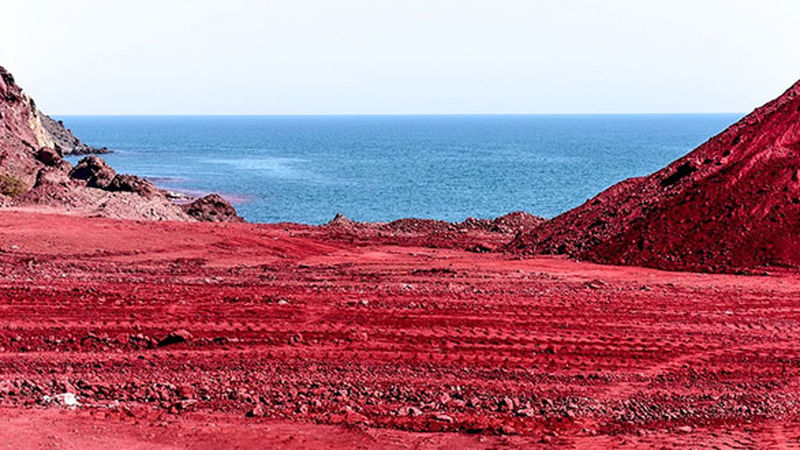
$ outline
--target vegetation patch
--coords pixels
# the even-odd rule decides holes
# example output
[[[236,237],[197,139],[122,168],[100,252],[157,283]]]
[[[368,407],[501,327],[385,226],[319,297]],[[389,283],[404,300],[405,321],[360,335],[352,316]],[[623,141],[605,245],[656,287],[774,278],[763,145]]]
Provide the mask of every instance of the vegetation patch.
[[[26,191],[27,187],[25,183],[20,179],[14,176],[7,174],[0,174],[0,193],[6,196],[13,198],[18,196]]]

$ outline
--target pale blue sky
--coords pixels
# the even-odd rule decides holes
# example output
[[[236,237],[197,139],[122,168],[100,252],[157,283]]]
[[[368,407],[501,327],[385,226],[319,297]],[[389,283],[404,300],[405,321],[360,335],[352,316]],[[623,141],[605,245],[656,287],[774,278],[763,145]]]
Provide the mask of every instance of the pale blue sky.
[[[46,111],[55,114],[115,114],[480,113],[746,112],[779,93],[800,77],[800,3],[796,0],[637,0],[283,0],[148,0],[126,1],[74,0],[0,0],[0,65],[5,65]]]

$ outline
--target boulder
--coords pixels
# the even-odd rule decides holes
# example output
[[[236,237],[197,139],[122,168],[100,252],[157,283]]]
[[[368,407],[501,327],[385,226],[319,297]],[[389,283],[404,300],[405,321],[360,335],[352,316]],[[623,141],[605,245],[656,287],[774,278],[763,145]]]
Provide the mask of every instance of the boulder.
[[[101,158],[94,156],[90,156],[80,160],[70,173],[70,178],[86,181],[87,186],[96,188],[105,189],[109,186],[116,176],[116,172]]]
[[[191,333],[186,330],[177,330],[172,332],[158,342],[158,346],[161,347],[175,344],[188,342],[192,337]]]
[[[232,205],[218,194],[210,194],[183,206],[185,212],[190,216],[200,221],[215,222],[244,222],[244,219],[239,216]]]
[[[55,149],[51,148],[43,148],[38,151],[36,155],[36,159],[48,166],[56,166],[60,165],[63,160],[60,154]]]
[[[51,396],[44,396],[42,399],[42,403],[49,405],[55,405],[64,407],[73,408],[80,406],[80,402],[74,393],[64,393]]]
[[[106,187],[106,190],[114,192],[132,192],[147,198],[152,198],[158,193],[158,189],[149,181],[137,176],[131,175],[117,174]]]
[[[70,179],[66,171],[53,167],[45,167],[40,170],[37,175],[34,187],[49,185],[56,185],[65,186],[70,183]]]

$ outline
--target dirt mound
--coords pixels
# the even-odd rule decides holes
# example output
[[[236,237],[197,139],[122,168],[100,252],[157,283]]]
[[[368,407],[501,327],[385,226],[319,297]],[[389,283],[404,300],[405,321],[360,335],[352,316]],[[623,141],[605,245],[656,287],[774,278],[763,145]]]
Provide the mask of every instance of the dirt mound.
[[[507,248],[525,253],[562,254],[603,263],[647,266],[674,270],[731,271],[762,266],[800,266],[800,242],[795,237],[800,228],[800,81],[781,96],[763,106],[687,155],[652,175],[626,180],[610,188],[584,204],[553,219],[512,241]]]
[[[380,228],[385,231],[404,233],[428,233],[454,231],[458,227],[454,224],[444,221],[429,219],[425,219],[403,218],[381,225]]]
[[[499,217],[492,221],[492,231],[509,232],[522,232],[529,231],[537,227],[546,222],[544,218],[522,211],[517,211]]]
[[[320,227],[316,234],[323,234],[326,239],[342,240],[361,245],[367,245],[371,243],[379,243],[438,248],[457,248],[483,252],[495,250],[511,239],[518,233],[526,231],[545,220],[525,212],[516,212],[493,219],[483,219],[469,218],[461,222],[449,222],[440,220],[408,218],[395,220],[390,222],[356,222],[339,213],[324,226]]]
[[[358,225],[358,222],[352,220],[345,216],[341,213],[337,213],[325,226],[338,227],[354,227]]]

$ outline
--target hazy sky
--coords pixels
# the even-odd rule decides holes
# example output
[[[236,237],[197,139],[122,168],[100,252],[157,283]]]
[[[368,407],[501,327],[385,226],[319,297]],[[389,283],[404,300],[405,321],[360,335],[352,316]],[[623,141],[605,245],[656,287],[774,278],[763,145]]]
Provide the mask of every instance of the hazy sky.
[[[782,92],[800,77],[800,1],[794,0],[393,0],[156,0],[119,1],[97,0],[0,0],[0,65],[6,66],[46,112],[57,114],[240,113],[532,113],[653,112],[745,112]]]

